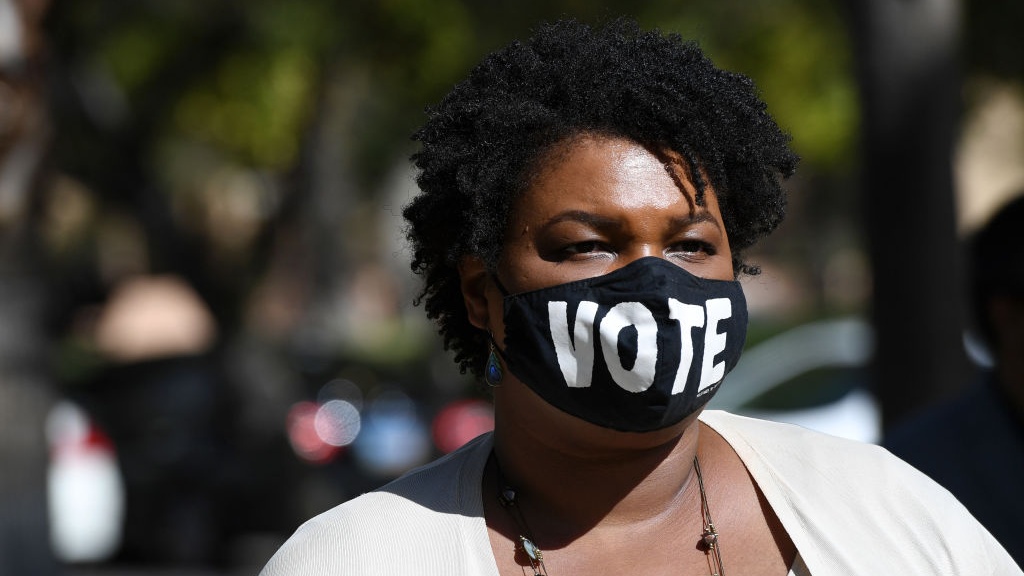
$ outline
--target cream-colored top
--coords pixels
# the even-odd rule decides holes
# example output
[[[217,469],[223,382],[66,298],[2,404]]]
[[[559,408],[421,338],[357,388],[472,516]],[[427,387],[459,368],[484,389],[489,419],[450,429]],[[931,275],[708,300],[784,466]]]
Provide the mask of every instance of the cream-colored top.
[[[810,576],[810,573],[799,554],[799,550],[787,576]]]
[[[720,411],[705,411],[700,419],[717,431],[738,453],[799,551],[791,573],[795,576],[873,576],[895,572],[902,576],[971,575],[1024,576],[1005,551],[947,491],[878,446],[845,440],[793,426],[740,417]],[[346,502],[306,522],[273,557],[260,576],[400,575],[477,576],[498,574],[483,515],[481,477],[493,442],[487,433],[458,450],[379,489]]]

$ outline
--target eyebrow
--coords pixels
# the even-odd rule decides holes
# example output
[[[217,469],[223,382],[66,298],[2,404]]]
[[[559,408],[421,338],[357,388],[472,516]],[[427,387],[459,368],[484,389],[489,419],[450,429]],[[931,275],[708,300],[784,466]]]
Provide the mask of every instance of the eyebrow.
[[[567,221],[576,222],[591,226],[595,228],[618,228],[619,220],[580,210],[568,210],[557,214],[544,223],[540,228],[547,228],[559,223]],[[703,210],[684,217],[674,217],[669,219],[670,225],[675,229],[681,229],[699,223],[707,222],[712,224],[717,228],[721,229],[721,225],[708,210]]]

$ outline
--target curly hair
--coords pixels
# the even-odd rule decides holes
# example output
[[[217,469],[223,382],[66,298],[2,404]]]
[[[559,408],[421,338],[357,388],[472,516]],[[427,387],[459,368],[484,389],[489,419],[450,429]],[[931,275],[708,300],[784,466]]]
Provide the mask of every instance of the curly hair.
[[[698,192],[697,203],[702,204],[705,187],[710,184],[716,195],[730,242],[735,273],[757,274],[757,269],[744,263],[739,253],[776,228],[784,216],[786,200],[779,181],[792,174],[799,158],[788,148],[789,138],[769,115],[750,78],[716,68],[696,44],[655,30],[645,31],[631,20],[619,19],[596,28],[569,19],[540,26],[529,40],[513,42],[488,56],[436,106],[427,110],[427,121],[413,136],[422,146],[412,157],[421,193],[403,210],[413,254],[412,269],[426,281],[417,303],[424,302],[428,317],[437,321],[447,349],[454,350],[459,369],[479,375],[488,351],[488,336],[470,324],[464,305],[457,266],[462,256],[477,255],[493,270],[499,259],[512,204],[556,145],[587,133],[626,138],[655,151],[673,151],[684,158]]]

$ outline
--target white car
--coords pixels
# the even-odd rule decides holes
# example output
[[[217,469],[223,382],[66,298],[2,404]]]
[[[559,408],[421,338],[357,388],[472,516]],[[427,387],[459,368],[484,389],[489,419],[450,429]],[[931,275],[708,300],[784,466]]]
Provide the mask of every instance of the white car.
[[[881,414],[875,398],[864,387],[863,371],[869,362],[873,347],[873,336],[870,326],[860,319],[848,318],[835,320],[824,320],[799,326],[748,348],[707,407],[764,419],[792,423],[834,435],[867,442],[877,442],[881,435]]]

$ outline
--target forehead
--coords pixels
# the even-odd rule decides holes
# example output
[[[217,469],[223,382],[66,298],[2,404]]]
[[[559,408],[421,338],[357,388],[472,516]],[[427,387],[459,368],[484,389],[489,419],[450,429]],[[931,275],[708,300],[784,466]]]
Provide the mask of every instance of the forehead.
[[[653,151],[629,139],[608,136],[582,135],[559,144],[541,158],[536,171],[516,203],[519,211],[540,212],[555,210],[568,206],[582,209],[607,207],[627,212],[642,209],[684,208],[689,212],[699,210],[696,189],[688,175],[687,163],[678,153]]]

